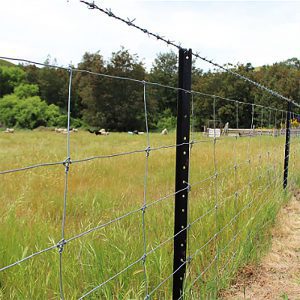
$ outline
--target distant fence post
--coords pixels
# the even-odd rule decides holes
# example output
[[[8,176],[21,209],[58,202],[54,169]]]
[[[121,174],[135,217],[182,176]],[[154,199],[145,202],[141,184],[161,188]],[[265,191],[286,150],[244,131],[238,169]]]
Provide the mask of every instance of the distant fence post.
[[[284,173],[283,188],[286,189],[288,181],[288,167],[289,163],[290,145],[290,125],[292,104],[289,100],[288,105],[288,106],[286,118],[286,136],[285,149],[284,168]]]
[[[175,205],[174,239],[173,288],[173,299],[176,300],[182,296],[184,279],[186,268],[185,260],[186,262],[187,234],[188,199],[189,185],[189,150],[190,120],[190,101],[191,97],[190,93],[183,91],[184,90],[191,90],[192,51],[192,49],[179,49],[178,87],[182,90],[178,90],[177,111],[176,160]]]

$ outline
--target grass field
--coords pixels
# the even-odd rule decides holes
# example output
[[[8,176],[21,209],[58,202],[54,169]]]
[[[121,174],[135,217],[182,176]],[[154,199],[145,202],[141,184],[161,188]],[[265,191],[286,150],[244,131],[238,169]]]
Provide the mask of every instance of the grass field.
[[[193,145],[191,156],[189,207],[189,240],[188,255],[193,257],[187,267],[187,277],[185,285],[187,299],[217,299],[217,291],[228,286],[238,269],[249,262],[256,261],[269,245],[269,230],[280,206],[289,199],[289,194],[282,191],[284,137],[223,138],[216,142],[215,152],[216,164],[214,165],[214,142],[196,132],[195,139],[204,141]],[[141,207],[144,199],[145,152],[71,164],[69,175],[65,233],[67,239],[79,233],[107,222],[132,210],[138,211],[121,220],[66,244],[63,251],[63,278],[65,299],[76,299],[142,257],[144,249]],[[12,263],[37,251],[56,244],[61,238],[64,192],[64,166],[59,165],[2,175],[0,183],[0,268]],[[172,275],[174,195],[157,202],[154,201],[174,192],[175,172],[175,148],[150,151],[146,198],[148,205],[145,214],[146,249],[148,253],[146,260],[147,280],[145,281],[142,260],[90,295],[87,299],[144,299],[147,285],[152,299],[171,299],[172,276],[159,287],[160,282]],[[0,273],[0,299],[59,299],[59,249],[53,249]],[[62,161],[66,159],[66,136],[52,132],[18,131],[14,134],[0,133],[0,171],[46,162]],[[131,136],[127,134],[113,133],[107,137],[95,136],[85,132],[71,134],[71,159],[75,160],[96,155],[102,155],[146,148],[146,136]],[[298,138],[293,138],[291,145],[290,170],[290,184],[299,182]],[[164,136],[152,133],[150,137],[151,147],[175,144],[175,133]],[[213,176],[215,166],[219,176]]]

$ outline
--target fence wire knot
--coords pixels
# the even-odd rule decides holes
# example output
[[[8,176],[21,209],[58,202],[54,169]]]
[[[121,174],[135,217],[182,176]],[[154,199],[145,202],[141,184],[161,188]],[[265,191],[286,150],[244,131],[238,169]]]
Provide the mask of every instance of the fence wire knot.
[[[148,205],[144,205],[141,209],[142,212],[145,213],[147,206]]]
[[[62,253],[64,249],[64,245],[67,243],[65,239],[62,239],[62,240],[58,242],[57,247],[59,249],[59,253]]]
[[[190,183],[186,182],[187,186],[187,191],[188,193],[191,192],[192,188]]]
[[[194,139],[193,141],[192,139],[190,142],[190,146],[191,150],[192,148],[195,143]]]
[[[145,150],[146,154],[146,157],[149,157],[151,149],[151,148],[149,145]]]
[[[63,163],[64,167],[65,165],[66,172],[68,172],[71,164],[72,162],[70,158],[71,157],[67,157]]]
[[[142,259],[141,259],[144,264],[146,261],[147,256],[146,252],[142,257]]]

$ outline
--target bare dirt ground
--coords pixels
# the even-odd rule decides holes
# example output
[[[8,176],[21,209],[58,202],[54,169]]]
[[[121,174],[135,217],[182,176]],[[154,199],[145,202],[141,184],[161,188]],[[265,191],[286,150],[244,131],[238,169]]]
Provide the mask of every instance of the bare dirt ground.
[[[222,299],[253,299],[258,300],[262,299],[275,300],[279,299],[300,300],[300,191],[297,191],[290,202],[286,206],[282,208],[278,216],[276,227],[272,231],[272,243],[270,251],[262,260],[258,266],[249,266],[243,269],[238,276],[235,284],[227,291],[223,295]]]

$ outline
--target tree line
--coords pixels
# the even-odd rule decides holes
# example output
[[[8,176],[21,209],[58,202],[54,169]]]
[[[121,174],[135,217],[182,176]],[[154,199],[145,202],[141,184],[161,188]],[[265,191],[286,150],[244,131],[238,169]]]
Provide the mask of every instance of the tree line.
[[[67,123],[67,108],[69,73],[61,68],[39,67],[32,65],[15,65],[0,60],[0,126],[26,128],[33,129],[40,126],[55,127],[53,126],[65,127]],[[71,127],[105,128],[112,131],[145,130],[144,101],[144,85],[138,82],[99,76],[85,72],[74,72],[72,84],[71,121]],[[156,82],[162,85],[146,85],[146,96],[149,126],[151,130],[159,130],[163,128],[174,129],[176,124],[177,104],[177,95],[176,90],[164,87],[164,85],[176,87],[178,78],[178,64],[177,54],[171,51],[166,53],[159,53],[153,63],[151,69],[147,71],[144,64],[136,54],[132,54],[122,47],[119,51],[113,53],[109,59],[105,60],[100,52],[84,54],[77,68],[107,75],[132,78],[142,81]],[[253,103],[284,110],[288,107],[285,102],[226,72],[215,70],[204,71],[193,66],[192,83],[192,90],[237,100],[244,103]],[[287,97],[293,98],[297,103],[300,99],[300,59],[292,58],[285,61],[255,68],[250,63],[228,66],[237,72],[265,85]],[[217,98],[215,102],[215,113],[218,126],[222,126],[228,121],[231,127],[249,128],[252,121],[252,106],[234,103]],[[210,126],[214,116],[213,106],[215,101],[210,97],[194,94],[193,98],[194,106],[194,125],[197,130],[201,130],[205,126]],[[254,113],[255,122],[265,127],[272,125],[280,126],[282,116],[278,113],[267,109],[256,109]],[[57,64],[49,57],[45,63]]]

